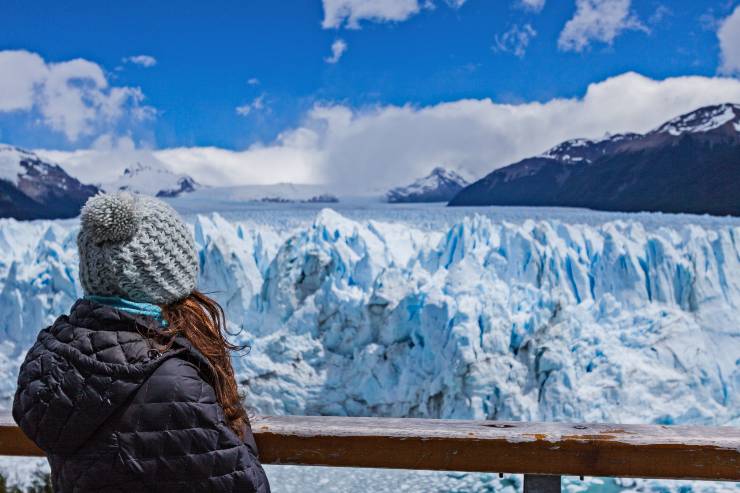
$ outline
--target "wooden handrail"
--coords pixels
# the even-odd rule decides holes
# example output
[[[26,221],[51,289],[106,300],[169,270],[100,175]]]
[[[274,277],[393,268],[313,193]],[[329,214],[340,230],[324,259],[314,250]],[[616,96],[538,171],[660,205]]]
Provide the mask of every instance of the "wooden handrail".
[[[381,418],[261,416],[252,419],[252,426],[259,448],[262,462],[268,464],[284,464],[441,470],[538,474],[740,481],[740,428],[723,427],[641,425],[580,424]],[[0,455],[44,455],[17,427],[8,415],[0,417]]]

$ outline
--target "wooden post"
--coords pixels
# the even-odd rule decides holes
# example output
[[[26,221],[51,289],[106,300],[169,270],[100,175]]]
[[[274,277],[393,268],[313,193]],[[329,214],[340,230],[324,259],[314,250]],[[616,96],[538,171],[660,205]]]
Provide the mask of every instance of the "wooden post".
[[[561,477],[557,475],[548,475],[526,474],[524,476],[524,488],[523,486],[524,493],[561,493]]]

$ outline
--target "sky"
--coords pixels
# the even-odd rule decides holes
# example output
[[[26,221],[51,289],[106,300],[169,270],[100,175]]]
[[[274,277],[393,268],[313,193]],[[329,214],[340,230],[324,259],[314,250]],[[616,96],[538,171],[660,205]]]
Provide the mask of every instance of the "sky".
[[[33,149],[57,161],[85,182],[108,182],[134,161],[151,162],[188,174],[205,184],[327,183],[360,189],[377,189],[410,181],[441,165],[477,177],[574,137],[602,138],[606,133],[649,130],[670,118],[703,105],[740,100],[740,1],[722,0],[260,0],[151,2],[98,2],[78,0],[0,1],[0,142]]]

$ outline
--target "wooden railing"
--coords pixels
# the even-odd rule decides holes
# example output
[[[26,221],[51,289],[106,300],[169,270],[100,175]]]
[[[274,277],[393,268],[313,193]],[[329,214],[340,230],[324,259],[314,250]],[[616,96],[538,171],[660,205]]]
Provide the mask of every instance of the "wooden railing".
[[[377,468],[392,468],[525,474],[525,491],[551,491],[559,489],[561,475],[740,481],[740,428],[687,426],[582,424],[377,418],[261,416],[251,420],[262,463]],[[38,456],[43,454],[17,427],[9,416],[0,416],[0,455]]]

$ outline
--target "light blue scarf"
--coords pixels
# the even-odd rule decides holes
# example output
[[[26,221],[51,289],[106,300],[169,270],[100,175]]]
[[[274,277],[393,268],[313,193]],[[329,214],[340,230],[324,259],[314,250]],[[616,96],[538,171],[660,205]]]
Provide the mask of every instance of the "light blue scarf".
[[[117,309],[124,312],[136,315],[142,315],[151,317],[158,321],[163,327],[167,327],[168,323],[163,317],[161,308],[154,304],[149,303],[137,302],[114,296],[103,296],[89,295],[84,297],[85,299]]]

